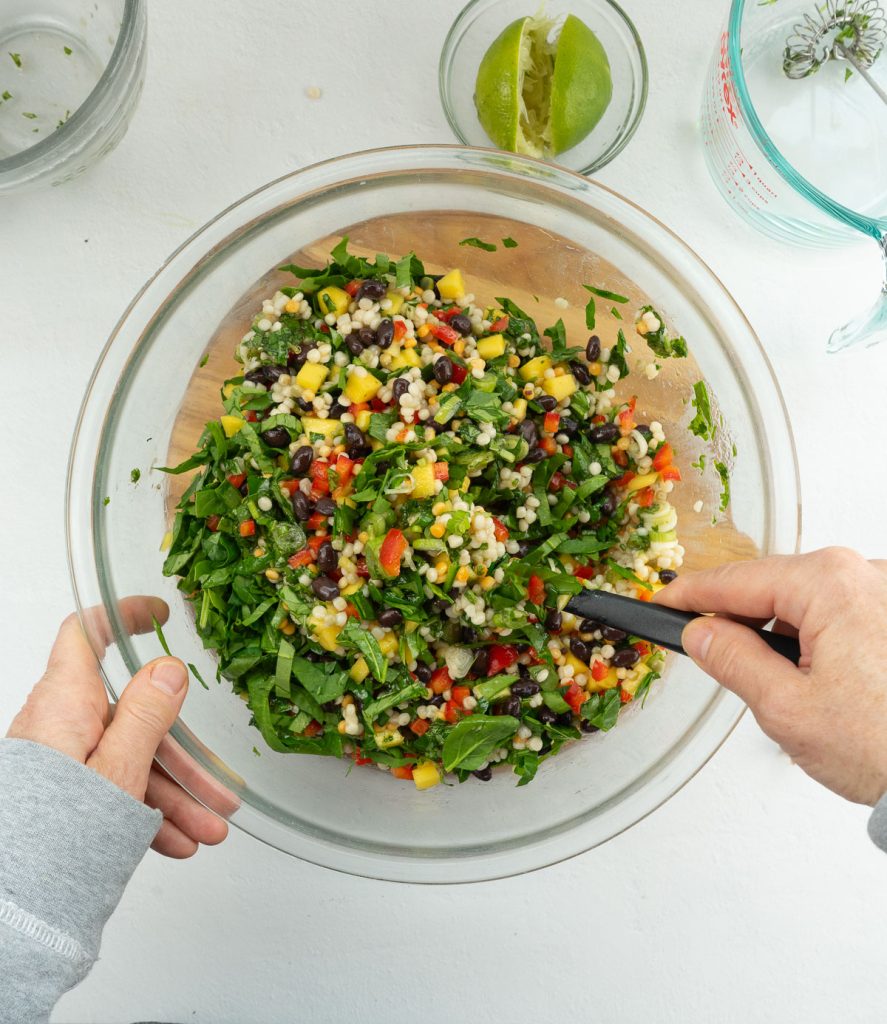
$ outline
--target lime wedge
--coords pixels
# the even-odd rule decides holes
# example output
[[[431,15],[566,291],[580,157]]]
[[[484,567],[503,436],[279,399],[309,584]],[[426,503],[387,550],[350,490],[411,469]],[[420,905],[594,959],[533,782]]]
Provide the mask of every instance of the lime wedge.
[[[580,19],[568,14],[557,32],[558,22],[541,16],[521,18],[507,26],[490,45],[479,66],[475,88],[475,103],[480,123],[494,144],[500,148],[537,157],[554,155],[574,146],[595,127],[609,104],[613,92],[608,58],[598,38]]]

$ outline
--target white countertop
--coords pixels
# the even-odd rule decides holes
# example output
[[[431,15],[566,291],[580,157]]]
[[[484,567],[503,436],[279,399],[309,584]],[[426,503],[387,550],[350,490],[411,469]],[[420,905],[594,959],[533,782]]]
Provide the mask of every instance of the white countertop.
[[[85,983],[63,999],[53,1018],[57,1024],[143,1020],[190,1022],[437,1022],[494,1020],[660,1022],[868,1022],[884,1020],[887,860],[865,837],[866,812],[818,788],[788,762],[747,716],[711,764],[666,806],[606,846],[554,868],[499,882],[440,888],[399,886],[343,876],[289,858],[235,831],[224,845],[181,865],[148,855],[105,933],[101,960]],[[8,661],[0,698],[0,726],[5,726],[40,673],[56,625],[72,606],[63,541],[63,479],[74,418],[93,362],[125,304],[168,253],[217,211],[265,181],[306,163],[373,145],[452,140],[436,95],[436,58],[459,1],[374,3],[205,0],[154,0],[150,6],[148,75],[142,101],[122,146],[89,174],[65,187],[0,204],[0,301],[10,447],[3,476],[3,619]],[[887,345],[829,358],[823,350],[829,329],[872,301],[880,280],[874,246],[832,253],[788,249],[753,232],[728,209],[708,179],[695,125],[699,96],[726,2],[687,0],[680,4],[630,0],[626,3],[647,46],[651,72],[650,100],[638,135],[599,177],[677,230],[726,283],[757,329],[782,383],[798,441],[804,496],[804,547],[846,543],[883,558],[883,470],[872,457],[882,446]]]

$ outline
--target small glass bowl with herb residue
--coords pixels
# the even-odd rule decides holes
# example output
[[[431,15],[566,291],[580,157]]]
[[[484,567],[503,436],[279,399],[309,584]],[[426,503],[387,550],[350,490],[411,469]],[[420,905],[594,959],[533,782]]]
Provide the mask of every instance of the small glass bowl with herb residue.
[[[124,135],[142,88],[146,57],[146,2],[139,0],[4,0],[0,4],[0,197],[35,187],[57,185],[79,174],[111,151]]]

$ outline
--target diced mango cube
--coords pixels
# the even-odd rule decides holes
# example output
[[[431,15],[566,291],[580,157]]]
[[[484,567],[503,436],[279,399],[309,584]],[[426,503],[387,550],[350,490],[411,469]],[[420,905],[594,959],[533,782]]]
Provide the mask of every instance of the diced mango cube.
[[[634,696],[640,684],[649,671],[649,664],[645,661],[641,660],[635,666],[629,674],[622,681],[622,688],[627,692]]]
[[[226,437],[230,438],[234,436],[241,430],[246,421],[239,417],[230,415],[223,415],[220,419],[221,424]]]
[[[347,292],[340,288],[335,286],[327,286],[320,289],[318,296],[318,306],[323,314],[334,313],[337,317],[347,312],[351,299]]]
[[[512,417],[518,422],[524,421],[527,410],[527,401],[523,398],[519,398],[512,401],[513,410]]]
[[[369,674],[369,666],[364,657],[359,657],[354,663],[349,671],[349,675],[354,682],[359,683],[363,682]]]
[[[433,465],[429,464],[414,466],[411,471],[411,475],[413,482],[413,488],[411,493],[411,497],[418,500],[430,497],[436,494],[434,469]]]
[[[417,789],[422,790],[428,789],[433,787],[440,783],[441,779],[440,770],[434,762],[426,761],[417,764],[413,770],[413,780]]]
[[[362,431],[366,431],[369,429],[372,412],[369,408],[358,412],[355,418],[355,425]]]
[[[367,402],[374,398],[381,387],[381,381],[368,371],[361,375],[354,371],[349,376],[343,393],[349,402],[356,403]]]
[[[476,346],[478,355],[485,360],[492,360],[504,354],[506,349],[506,344],[505,339],[502,334],[495,334],[478,341]]]
[[[228,382],[230,383],[225,384],[222,390],[223,398],[229,398],[233,395],[235,384]]]
[[[461,271],[457,268],[450,271],[442,277],[437,283],[438,291],[442,299],[449,300],[454,300],[459,298],[466,294],[465,282]]]
[[[374,733],[374,739],[377,746],[381,749],[388,749],[403,744],[404,740],[404,735],[396,728],[392,730],[386,729],[380,730]]]
[[[416,367],[421,366],[421,361],[419,356],[415,349],[403,349],[391,356],[390,369],[395,370],[403,369],[409,367]]]
[[[611,667],[604,678],[600,680],[596,680],[590,675],[586,688],[588,692],[597,692],[602,690],[611,689],[619,685],[619,680],[615,669]]]
[[[542,389],[548,394],[560,401],[562,401],[577,391],[578,385],[572,374],[565,374],[551,378],[544,378],[542,382]]]
[[[398,292],[388,291],[386,294],[386,298],[390,300],[391,304],[384,312],[387,316],[393,316],[401,311],[404,301],[404,296]]]
[[[545,371],[553,366],[552,361],[548,355],[544,354],[531,359],[520,367],[519,374],[524,381],[537,381],[543,378]]]
[[[378,642],[381,652],[386,655],[393,653],[398,649],[398,638],[394,632],[388,630]]]
[[[302,425],[303,429],[307,435],[316,434],[320,434],[330,442],[337,435],[343,433],[344,428],[340,421],[336,419],[322,419],[315,417],[306,416],[302,418]]]
[[[658,473],[652,471],[651,473],[643,474],[636,476],[629,482],[626,488],[626,493],[632,493],[645,488],[654,484],[658,477]]]
[[[347,597],[361,590],[363,585],[362,581],[360,581],[349,585],[341,591],[341,596]]]
[[[321,363],[306,362],[302,367],[294,380],[302,388],[316,392],[325,381],[329,373],[329,367]]]
[[[575,675],[583,674],[588,676],[590,672],[590,668],[588,664],[583,662],[577,657],[569,652],[565,657],[565,663],[570,665],[574,670]]]
[[[342,631],[342,627],[330,625],[315,630],[315,634],[319,643],[328,651],[334,651],[338,643],[338,634]]]

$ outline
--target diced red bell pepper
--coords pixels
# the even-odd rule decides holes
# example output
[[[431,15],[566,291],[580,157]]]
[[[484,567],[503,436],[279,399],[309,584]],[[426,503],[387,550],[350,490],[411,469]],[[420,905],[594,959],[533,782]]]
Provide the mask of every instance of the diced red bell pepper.
[[[315,559],[315,553],[309,548],[305,548],[288,557],[288,563],[291,568],[296,569],[311,564]]]
[[[465,699],[471,695],[471,688],[463,685],[452,686],[452,701],[461,708],[464,703]]]
[[[546,433],[553,434],[557,433],[561,419],[557,413],[552,411],[546,413],[543,419],[543,429]]]
[[[360,619],[361,617],[359,612],[355,605],[350,602],[347,602],[344,610],[347,617],[352,618]],[[341,575],[338,577],[341,578]]]
[[[400,341],[407,333],[406,323],[402,320],[395,320],[393,323],[393,328],[394,332],[393,336],[395,341]]]
[[[316,554],[324,543],[329,540],[329,535],[325,533],[312,535],[307,540],[308,548]]]
[[[256,526],[255,521],[251,519],[247,519],[240,523],[239,528],[240,537],[249,537],[254,535],[256,531]]]
[[[556,443],[553,437],[548,436],[540,439],[538,443],[538,447],[545,451],[548,456],[554,455],[556,453],[557,447]]]
[[[559,471],[555,471],[549,483],[549,490],[555,493],[561,491],[567,483],[567,478]]]
[[[636,595],[637,599],[646,602],[650,602],[653,596],[652,592],[644,587],[637,586],[636,589]]]
[[[574,681],[572,681],[566,691],[562,694],[563,698],[573,711],[578,714],[581,704],[585,702],[588,698],[588,693]]]
[[[616,479],[613,483],[614,487],[622,488],[626,487],[635,477],[637,475],[632,471],[626,471],[622,476]]]
[[[638,506],[646,508],[652,506],[654,499],[654,493],[652,487],[646,487],[637,492],[634,497],[634,501],[638,504]]]
[[[626,452],[617,448],[613,448],[611,451],[613,460],[616,465],[624,469],[628,464],[629,459]]]
[[[355,764],[360,766],[372,763],[372,759],[363,756],[361,752],[360,747],[356,747],[353,756]]]
[[[386,574],[390,577],[395,577],[399,575],[401,566],[401,561],[408,547],[408,542],[400,529],[392,528],[387,533],[382,543],[379,554],[379,563]]]
[[[591,674],[594,681],[602,681],[608,674],[609,668],[605,663],[598,660],[595,660],[591,665]]]
[[[655,471],[659,472],[665,467],[673,462],[674,454],[672,446],[669,442],[665,442],[659,448],[653,456],[652,467]]]
[[[355,563],[356,567],[355,571],[357,576],[363,579],[368,579],[370,576],[370,572],[364,557],[360,556]]]
[[[356,402],[349,405],[349,413],[355,416],[360,412],[368,410],[370,407],[369,403],[365,402]]]
[[[434,671],[429,681],[429,686],[435,694],[441,694],[450,689],[452,685],[452,679],[447,667],[443,666]]]
[[[457,306],[453,306],[448,309],[439,311],[435,314],[438,319],[448,322],[455,316],[461,313],[463,311]]]
[[[494,530],[494,536],[497,541],[502,542],[506,541],[509,537],[509,532],[507,528],[496,516],[490,518],[492,518]]]
[[[629,692],[625,690],[620,690],[620,700],[622,704],[626,704],[632,701],[633,695]]]
[[[452,345],[461,338],[461,335],[453,328],[446,324],[439,324],[431,326],[431,334],[444,345]]]
[[[409,726],[410,730],[417,736],[421,736],[430,729],[430,724],[426,719],[416,718]]]
[[[220,520],[220,516],[216,515],[211,515],[206,518],[206,525],[208,529],[212,532],[217,532]]]
[[[541,577],[534,574],[530,576],[528,583],[528,598],[531,603],[540,606],[544,604],[545,598],[545,584]]]
[[[243,418],[248,422],[256,422],[258,418],[256,412],[252,410],[246,410],[243,414]]]
[[[633,398],[629,404],[628,408],[619,412],[617,416],[620,428],[620,433],[625,437],[633,431],[636,425],[634,418],[634,407],[637,400]]]
[[[636,642],[632,645],[634,649],[638,651],[641,655],[643,657],[650,653],[650,644],[646,641],[641,640]]]
[[[312,484],[312,490],[321,495],[329,494],[330,488],[330,484],[328,474],[329,466],[329,462],[325,460],[314,460],[311,465],[309,472]]]
[[[355,279],[346,284],[344,289],[351,298],[354,298],[360,287],[363,282],[360,280]]]
[[[509,321],[508,316],[503,316],[492,323],[490,327],[490,333],[500,333],[508,329]]]
[[[460,718],[461,709],[454,701],[450,700],[444,706],[444,720],[450,724],[455,724]]]
[[[453,369],[452,370],[451,381],[458,385],[464,382],[468,374],[468,371],[466,367],[454,362],[451,360]]]
[[[568,444],[564,444],[561,449],[563,454],[568,458],[572,458],[574,453],[573,447]]]
[[[317,512],[313,512],[306,523],[307,529],[315,531],[319,529],[327,524],[327,517],[321,513]]]
[[[518,652],[515,646],[495,644],[489,648],[489,656],[487,672],[488,677],[494,676],[502,672],[516,662],[518,656]]]
[[[281,489],[287,493],[290,498],[299,488],[299,481],[295,479],[288,479],[286,480],[281,480],[279,485]]]
[[[660,478],[664,481],[670,480],[679,482],[682,478],[680,470],[677,466],[671,464],[663,467],[659,472]]]
[[[390,774],[395,778],[403,780],[412,780],[413,776],[413,769],[411,765],[392,767]]]
[[[376,412],[385,412],[389,407],[390,403],[384,401],[377,397],[373,397],[370,402],[370,408]]]
[[[449,479],[449,466],[447,462],[441,461],[436,461],[434,464],[434,479],[444,482]]]
[[[589,565],[587,566],[580,566],[575,569],[573,575],[579,579],[593,579],[597,574],[597,569],[593,566]]]
[[[323,725],[315,720],[312,720],[303,731],[303,735],[307,737],[314,737],[323,731]]]
[[[330,331],[330,327],[326,323],[322,323],[319,329],[322,333],[329,335]]]
[[[354,472],[354,461],[344,454],[339,454],[336,461],[335,469],[338,479],[338,483],[340,488],[348,484]]]
[[[242,486],[246,479],[246,473],[241,473],[239,474],[228,475],[227,480],[230,485],[238,490]]]
[[[602,424],[606,421],[606,417],[602,414],[597,414],[591,418],[591,422],[596,425]]]

